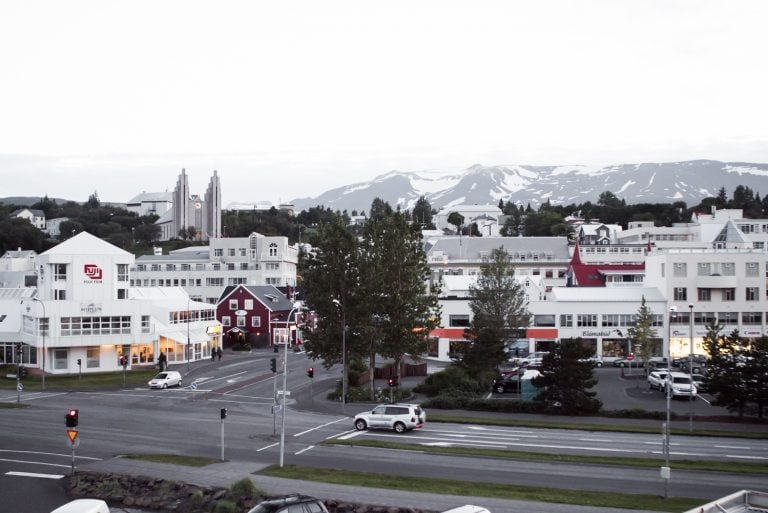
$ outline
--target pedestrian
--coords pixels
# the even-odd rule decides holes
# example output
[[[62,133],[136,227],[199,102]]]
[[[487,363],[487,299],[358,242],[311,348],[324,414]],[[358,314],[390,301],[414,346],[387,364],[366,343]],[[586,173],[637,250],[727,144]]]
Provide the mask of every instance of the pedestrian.
[[[217,352],[216,348],[213,348],[211,352],[211,356],[212,362],[215,361]]]
[[[220,361],[223,353],[221,347],[217,348],[217,352],[218,360]]]
[[[161,373],[165,370],[166,366],[167,359],[165,354],[161,351],[158,359],[159,369]]]

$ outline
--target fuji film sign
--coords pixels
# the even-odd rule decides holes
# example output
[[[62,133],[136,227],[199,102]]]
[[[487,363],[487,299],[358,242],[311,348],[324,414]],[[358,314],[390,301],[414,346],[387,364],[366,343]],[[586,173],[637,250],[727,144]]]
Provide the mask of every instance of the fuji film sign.
[[[102,269],[98,266],[94,264],[84,264],[83,269],[84,273],[86,277],[85,283],[96,283],[102,281],[103,274]]]

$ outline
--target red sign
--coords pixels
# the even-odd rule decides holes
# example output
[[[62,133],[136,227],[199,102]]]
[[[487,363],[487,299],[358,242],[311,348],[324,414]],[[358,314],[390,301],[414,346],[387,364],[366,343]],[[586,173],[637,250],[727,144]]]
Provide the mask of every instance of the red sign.
[[[72,444],[73,442],[73,445],[78,435],[78,431],[76,430],[67,430],[67,433],[69,438]]]
[[[93,280],[102,280],[102,272],[101,268],[94,264],[84,264],[84,272],[87,277]]]
[[[632,361],[634,359],[634,355],[633,354],[629,354],[627,357],[627,358],[628,361]]]

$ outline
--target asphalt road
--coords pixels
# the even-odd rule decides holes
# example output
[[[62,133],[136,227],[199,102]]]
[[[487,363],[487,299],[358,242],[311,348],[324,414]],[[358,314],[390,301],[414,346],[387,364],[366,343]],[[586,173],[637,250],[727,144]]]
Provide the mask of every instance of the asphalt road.
[[[520,484],[543,485],[612,492],[661,494],[662,481],[658,469],[634,469],[601,466],[508,461],[499,459],[427,455],[420,451],[424,445],[491,447],[559,453],[626,455],[660,457],[661,436],[560,430],[518,429],[430,423],[423,429],[401,435],[385,432],[354,432],[350,416],[367,407],[349,404],[345,411],[319,413],[286,409],[285,436],[281,444],[282,412],[273,412],[275,390],[282,385],[282,374],[274,375],[268,369],[273,353],[264,353],[224,358],[221,362],[196,364],[181,389],[153,390],[143,388],[63,393],[25,392],[23,399],[29,408],[4,410],[0,418],[0,456],[3,490],[12,489],[15,497],[34,496],[37,501],[60,494],[61,479],[6,474],[38,468],[37,473],[55,475],[64,473],[71,458],[63,415],[70,408],[80,409],[76,466],[126,453],[172,453],[220,458],[223,431],[225,458],[273,464],[284,458],[285,463],[366,471]],[[764,441],[740,441],[673,437],[671,458],[768,461],[768,444]],[[763,488],[764,477],[675,471],[673,463],[672,494],[713,499],[742,488]],[[645,383],[622,379],[620,369],[598,369],[600,398],[606,389],[606,408],[623,408],[666,404],[663,394],[646,390]],[[287,379],[291,399],[316,392],[313,388],[338,377],[338,369],[327,370],[307,360],[304,355],[290,354]],[[414,451],[397,451],[358,447],[322,445],[330,437],[376,437],[414,443]],[[27,509],[0,509],[22,513],[51,510],[47,505],[34,506]],[[676,400],[673,408],[686,413],[689,404]],[[710,413],[712,407],[698,400],[694,406]],[[308,365],[316,368],[314,381],[305,375]],[[0,400],[15,401],[15,393],[6,392]],[[228,408],[227,420],[220,420],[220,408]]]

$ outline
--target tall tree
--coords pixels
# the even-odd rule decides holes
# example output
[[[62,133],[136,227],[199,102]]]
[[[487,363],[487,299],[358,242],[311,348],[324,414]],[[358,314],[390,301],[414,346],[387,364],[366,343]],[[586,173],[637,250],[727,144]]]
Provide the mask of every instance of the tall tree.
[[[653,326],[653,315],[651,310],[646,304],[646,300],[643,294],[640,306],[636,315],[635,324],[627,329],[627,335],[632,347],[637,349],[643,361],[648,362],[657,347],[657,333]]]
[[[452,225],[456,226],[456,233],[459,233],[460,228],[464,222],[464,216],[457,212],[450,212],[447,219],[447,222]]]
[[[744,367],[746,344],[736,329],[729,335],[722,335],[717,331],[713,331],[718,326],[708,326],[708,331],[704,339],[704,346],[710,357],[707,373],[707,383],[709,392],[715,396],[715,400],[713,404],[723,406],[732,412],[738,412],[739,416],[743,416],[749,403],[750,387],[745,378]]]
[[[435,229],[432,218],[432,207],[428,200],[422,195],[417,201],[413,209],[412,215],[413,217],[413,222],[425,229]]]
[[[527,309],[524,287],[514,278],[514,271],[506,251],[501,247],[492,251],[489,259],[482,264],[477,282],[470,289],[471,298],[470,307],[473,317],[465,338],[472,341],[464,349],[458,362],[472,375],[477,377],[482,384],[488,384],[497,374],[498,365],[506,361],[507,357],[504,347],[505,341],[516,336],[529,325],[530,314]]]
[[[591,349],[583,345],[580,339],[564,339],[555,348],[543,358],[542,363],[541,375],[533,379],[532,383],[541,390],[534,400],[544,404],[551,409],[556,409],[567,415],[587,415],[597,413],[603,404],[595,398],[596,392],[590,390],[597,382],[593,373],[593,363],[586,360],[592,356]]]

